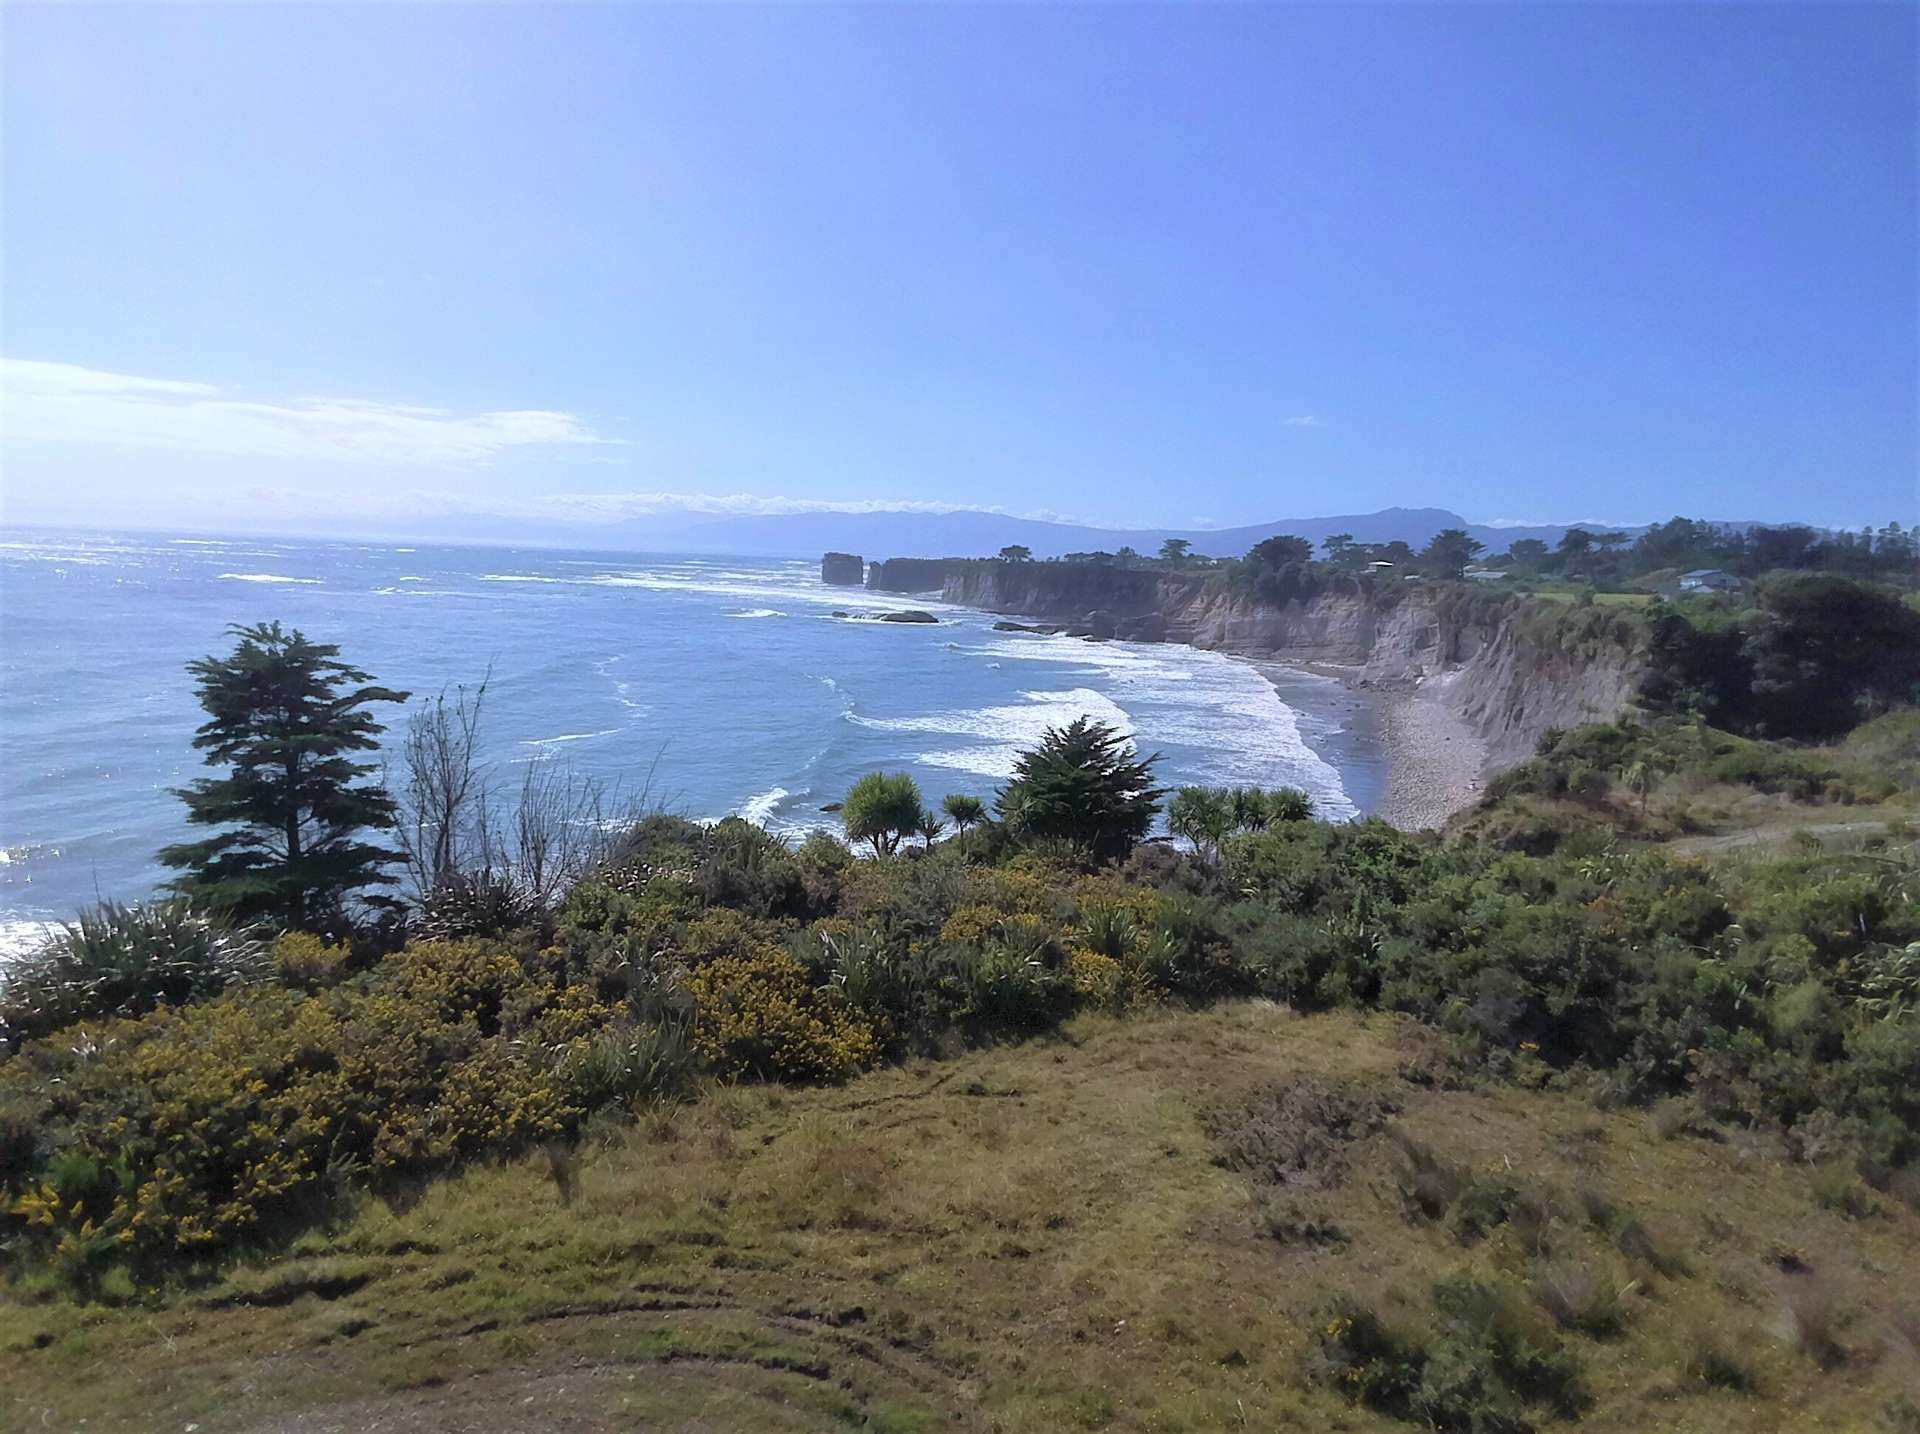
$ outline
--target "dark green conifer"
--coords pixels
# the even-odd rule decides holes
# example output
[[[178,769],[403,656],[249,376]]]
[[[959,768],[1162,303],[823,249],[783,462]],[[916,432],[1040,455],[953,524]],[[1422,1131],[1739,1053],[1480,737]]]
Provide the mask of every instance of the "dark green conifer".
[[[242,920],[272,920],[289,929],[309,929],[340,917],[350,893],[396,880],[384,869],[400,860],[399,854],[362,837],[395,826],[395,804],[379,785],[356,783],[376,768],[349,755],[374,750],[383,726],[364,710],[372,702],[404,702],[408,694],[371,684],[370,675],[339,660],[336,645],[310,643],[298,629],[287,633],[277,622],[229,628],[239,642],[231,655],[190,663],[207,720],[193,738],[209,765],[228,768],[226,776],[202,778],[177,791],[195,825],[227,828],[201,840],[162,850],[159,860],[184,872],[172,885],[182,894]]]
[[[1151,769],[1159,755],[1136,761],[1129,740],[1115,728],[1081,717],[1064,728],[1048,730],[1037,745],[1017,758],[1014,779],[997,796],[999,816],[1015,836],[1023,838],[1060,838],[1074,842],[1102,859],[1124,856],[1151,828],[1163,790],[1153,785]]]

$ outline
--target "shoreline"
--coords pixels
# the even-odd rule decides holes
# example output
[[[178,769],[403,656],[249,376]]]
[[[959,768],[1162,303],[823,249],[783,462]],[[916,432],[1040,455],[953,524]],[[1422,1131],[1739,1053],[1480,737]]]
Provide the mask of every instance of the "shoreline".
[[[1388,688],[1362,684],[1357,669],[1334,664],[1245,656],[1297,715],[1309,746],[1340,773],[1343,786],[1364,815],[1380,818],[1403,832],[1437,828],[1479,800],[1483,790],[1488,746],[1442,699],[1449,678],[1432,679],[1414,688]]]
[[[1449,707],[1442,695],[1458,673],[1423,679],[1414,686],[1378,686],[1364,679],[1358,666],[1228,648],[1205,649],[1251,666],[1295,715],[1303,742],[1339,774],[1341,786],[1362,817],[1376,817],[1405,832],[1437,829],[1481,799],[1489,763],[1490,745]],[[1059,625],[1055,620],[958,605],[998,619]],[[1196,647],[1171,636],[1166,642]]]

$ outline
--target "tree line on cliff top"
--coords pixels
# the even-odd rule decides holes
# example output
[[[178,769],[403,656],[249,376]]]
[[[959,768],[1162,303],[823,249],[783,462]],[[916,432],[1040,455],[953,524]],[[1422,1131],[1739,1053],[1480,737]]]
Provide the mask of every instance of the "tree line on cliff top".
[[[1349,533],[1330,534],[1317,546],[1308,538],[1284,533],[1261,541],[1239,560],[1194,554],[1191,540],[1169,538],[1153,556],[1132,549],[1067,553],[1060,561],[1112,565],[1231,571],[1237,564],[1260,570],[1319,563],[1332,572],[1353,574],[1384,564],[1395,574],[1454,579],[1475,563],[1529,578],[1583,582],[1605,588],[1651,577],[1675,577],[1689,570],[1716,569],[1747,579],[1775,571],[1820,571],[1891,584],[1911,590],[1920,582],[1920,531],[1893,521],[1877,529],[1823,530],[1800,524],[1736,525],[1676,517],[1632,535],[1622,530],[1575,526],[1553,544],[1537,538],[1520,538],[1498,551],[1460,527],[1443,529],[1418,549],[1405,541],[1359,542]],[[1014,544],[997,554],[1004,561],[1031,561],[1031,550]]]

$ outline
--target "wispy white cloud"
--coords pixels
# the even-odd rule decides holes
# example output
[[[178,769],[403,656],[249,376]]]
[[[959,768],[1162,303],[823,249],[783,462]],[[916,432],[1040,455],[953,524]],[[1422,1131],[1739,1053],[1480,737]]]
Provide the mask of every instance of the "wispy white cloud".
[[[1300,428],[1322,428],[1326,426],[1323,420],[1316,416],[1308,414],[1285,417],[1282,421],[1284,426]]]
[[[836,501],[740,493],[720,495],[648,491],[616,493],[545,494],[527,498],[480,497],[459,499],[460,511],[588,523],[650,517],[665,514],[697,513],[718,516],[761,516],[812,513],[856,514],[882,512],[941,514],[962,511],[1005,512],[1002,508],[936,501],[874,499]]]
[[[875,499],[834,501],[761,494],[707,494],[658,491],[594,493],[548,493],[516,495],[423,489],[326,490],[254,484],[232,494],[226,508],[235,515],[258,519],[346,520],[402,522],[417,519],[472,518],[593,528],[657,518],[764,516],[818,513],[898,513],[1007,512],[1004,508],[938,501]]]
[[[265,458],[327,459],[404,466],[454,466],[483,464],[517,448],[621,443],[593,432],[577,415],[545,410],[504,410],[467,414],[381,401],[312,397],[274,403],[242,399],[209,384],[120,374],[58,362],[0,359],[0,422],[8,438]]]

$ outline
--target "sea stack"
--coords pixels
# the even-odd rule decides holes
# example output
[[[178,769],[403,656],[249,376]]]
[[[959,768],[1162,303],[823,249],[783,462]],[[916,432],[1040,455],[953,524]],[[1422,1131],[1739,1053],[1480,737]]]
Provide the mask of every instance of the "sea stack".
[[[839,552],[827,552],[821,560],[821,577],[824,584],[844,586],[863,586],[865,579],[865,564],[862,556]]]

